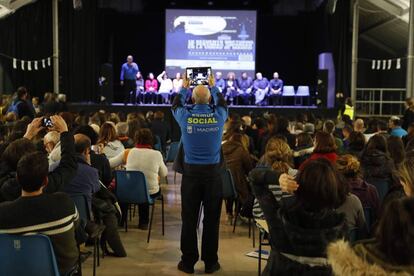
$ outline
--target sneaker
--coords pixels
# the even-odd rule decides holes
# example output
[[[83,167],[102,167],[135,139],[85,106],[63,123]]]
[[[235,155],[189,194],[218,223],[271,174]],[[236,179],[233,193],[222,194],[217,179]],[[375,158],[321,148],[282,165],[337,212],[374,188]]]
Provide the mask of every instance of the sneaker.
[[[194,274],[194,268],[192,267],[186,267],[184,263],[182,262],[184,261],[180,261],[178,264],[177,268],[181,271],[188,274]]]
[[[206,265],[205,268],[205,273],[210,274],[211,274],[219,270],[220,270],[221,267],[219,263],[217,262],[212,265]]]

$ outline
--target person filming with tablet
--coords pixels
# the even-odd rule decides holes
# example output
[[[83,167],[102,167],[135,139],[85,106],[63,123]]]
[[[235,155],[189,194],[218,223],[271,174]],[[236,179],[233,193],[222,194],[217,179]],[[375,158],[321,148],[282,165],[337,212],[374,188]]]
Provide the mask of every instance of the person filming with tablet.
[[[180,92],[175,98],[172,107],[173,116],[179,125],[182,133],[181,138],[183,153],[178,155],[183,174],[181,186],[182,210],[181,214],[182,218],[181,245],[182,256],[177,269],[189,274],[194,273],[194,266],[199,258],[197,243],[197,223],[200,206],[203,202],[204,210],[201,257],[205,264],[205,273],[212,273],[220,269],[217,252],[218,251],[219,225],[222,202],[222,182],[220,177],[224,162],[221,152],[221,146],[223,127],[228,115],[228,111],[225,99],[216,86],[211,68],[205,67],[201,68],[187,68],[183,81],[183,87]],[[185,106],[185,98],[189,87],[193,87],[192,96],[193,106]],[[212,105],[209,104],[212,99]]]

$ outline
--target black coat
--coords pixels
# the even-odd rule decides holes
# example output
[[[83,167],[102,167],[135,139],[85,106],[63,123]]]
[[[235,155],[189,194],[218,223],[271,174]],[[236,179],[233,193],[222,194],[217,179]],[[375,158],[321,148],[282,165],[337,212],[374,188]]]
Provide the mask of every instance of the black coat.
[[[91,151],[90,157],[91,161],[91,166],[98,170],[99,176],[99,178],[103,184],[107,187],[108,187],[112,180],[112,174],[110,166],[109,161],[105,155],[103,154],[96,154],[95,152]]]
[[[56,169],[49,173],[48,178],[48,184],[44,190],[45,193],[52,193],[62,191],[64,186],[72,180],[77,170],[77,164],[75,154],[74,139],[73,135],[68,132],[63,132],[60,137],[61,145],[61,161]],[[16,172],[10,168],[7,164],[3,163],[0,166],[0,202],[5,201],[11,201],[17,199],[21,194],[21,187],[16,178]]]
[[[393,180],[393,172],[395,168],[393,160],[382,151],[375,150],[371,152],[363,152],[360,159],[361,163],[361,167],[363,175],[364,180],[371,184],[378,180],[386,180],[391,184]]]
[[[403,120],[402,128],[405,128],[403,129],[408,130],[409,125],[412,123],[414,123],[414,111],[410,109],[406,109],[404,113]]]
[[[271,192],[268,188],[268,183],[278,183],[279,174],[267,170],[273,177],[259,172],[266,169],[254,169],[250,175],[250,179],[253,185],[253,191],[263,211],[270,230],[271,253],[263,275],[331,275],[331,268],[327,265],[319,265],[313,266],[293,260],[292,256],[298,256],[306,257],[314,262],[320,258],[326,258],[326,248],[329,243],[346,236],[346,227],[344,214],[340,214],[332,210],[328,210],[317,213],[311,213],[304,210],[295,199],[290,200],[291,202],[287,204],[279,204]]]

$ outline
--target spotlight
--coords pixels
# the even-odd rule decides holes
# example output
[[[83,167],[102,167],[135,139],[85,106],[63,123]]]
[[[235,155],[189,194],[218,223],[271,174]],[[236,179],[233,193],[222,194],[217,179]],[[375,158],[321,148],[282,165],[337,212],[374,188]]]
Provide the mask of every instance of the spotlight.
[[[212,1],[208,1],[207,4],[209,6],[213,6],[214,4],[214,2]]]

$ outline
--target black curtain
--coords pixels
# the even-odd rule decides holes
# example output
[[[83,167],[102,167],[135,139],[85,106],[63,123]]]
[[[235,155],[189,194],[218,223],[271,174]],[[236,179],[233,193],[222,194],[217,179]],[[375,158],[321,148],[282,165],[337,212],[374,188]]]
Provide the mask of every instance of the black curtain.
[[[20,9],[15,13],[3,19],[0,19],[0,53],[1,53],[24,60],[35,60],[50,56],[52,55],[52,16],[51,1],[37,1],[36,3],[24,7]],[[0,61],[4,70],[4,75],[0,77],[6,80],[10,80],[11,84],[7,81],[4,87],[0,87],[0,91],[6,93],[12,93],[17,87],[22,85],[27,86],[31,94],[36,96],[43,95],[44,92],[53,90],[52,73],[52,67],[41,68],[41,64],[38,65],[40,70],[35,71],[32,63],[32,71],[22,70],[19,62],[17,70],[13,69],[13,64],[11,59],[0,56]]]
[[[350,96],[351,63],[352,40],[351,23],[351,8],[350,1],[341,1],[337,0],[336,12],[332,15],[326,14],[325,26],[328,28],[328,35],[330,44],[329,47],[333,54],[336,74],[336,91],[342,91],[346,96]]]

